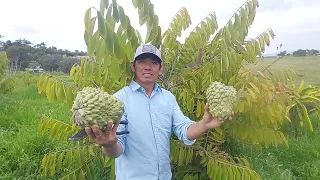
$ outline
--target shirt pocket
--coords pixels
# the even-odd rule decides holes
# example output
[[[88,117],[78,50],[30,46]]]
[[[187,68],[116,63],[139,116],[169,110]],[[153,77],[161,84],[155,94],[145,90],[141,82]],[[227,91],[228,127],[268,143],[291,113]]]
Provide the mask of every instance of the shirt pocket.
[[[157,109],[157,120],[162,131],[164,131],[168,133],[171,133],[172,123],[172,115],[173,109],[168,108],[170,107],[159,106]]]

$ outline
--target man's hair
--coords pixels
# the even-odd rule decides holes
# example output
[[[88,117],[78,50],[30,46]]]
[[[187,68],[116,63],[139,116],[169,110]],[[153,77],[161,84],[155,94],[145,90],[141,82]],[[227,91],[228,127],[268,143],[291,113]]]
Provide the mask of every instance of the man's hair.
[[[137,57],[133,62],[133,66],[135,67],[136,60],[137,61],[145,59],[150,58],[156,61],[160,64],[160,68],[159,66],[160,69],[162,65],[161,62],[158,61],[156,56],[155,55],[150,53],[145,53],[147,54],[143,54]]]

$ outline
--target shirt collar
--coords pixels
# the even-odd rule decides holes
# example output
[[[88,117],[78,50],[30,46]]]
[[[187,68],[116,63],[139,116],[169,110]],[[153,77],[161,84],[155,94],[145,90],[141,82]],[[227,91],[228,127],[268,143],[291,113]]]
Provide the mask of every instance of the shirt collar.
[[[132,80],[130,84],[131,85],[129,85],[133,92],[134,91],[135,91],[139,89],[142,89],[143,87],[139,85],[136,81]],[[156,82],[155,83],[153,91],[154,90],[161,90],[161,86]]]

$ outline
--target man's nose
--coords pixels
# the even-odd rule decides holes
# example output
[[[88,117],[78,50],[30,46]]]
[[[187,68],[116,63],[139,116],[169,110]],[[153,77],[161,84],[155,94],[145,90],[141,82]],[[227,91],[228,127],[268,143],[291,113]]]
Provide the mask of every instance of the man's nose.
[[[149,62],[148,61],[145,65],[145,69],[151,69],[151,63]]]

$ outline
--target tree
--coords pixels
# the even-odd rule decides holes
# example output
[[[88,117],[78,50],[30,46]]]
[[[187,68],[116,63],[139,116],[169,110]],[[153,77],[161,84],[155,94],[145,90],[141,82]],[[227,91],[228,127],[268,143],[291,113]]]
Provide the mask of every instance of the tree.
[[[13,45],[14,46],[10,46],[6,51],[9,61],[9,71],[11,72],[15,72],[20,70],[26,68],[30,59],[30,57],[28,53],[29,49],[27,46],[23,46]]]
[[[49,71],[54,71],[58,70],[59,67],[62,60],[62,56],[57,54],[53,54],[53,55],[48,54],[48,55],[41,56],[38,60],[38,61],[41,65],[44,70]]]
[[[306,50],[308,55],[315,55],[319,53],[319,51],[314,49],[309,50],[308,48],[307,50]]]
[[[2,51],[0,51],[0,94],[4,94],[8,93],[12,91],[14,87],[14,81],[8,74],[7,76],[8,60],[6,52]]]
[[[277,55],[280,56],[286,56],[287,55],[287,51],[285,50],[286,51],[282,51]]]
[[[293,52],[293,56],[306,56],[307,55],[307,51],[306,50],[298,49],[298,50]]]
[[[75,57],[64,57],[61,62],[59,67],[60,71],[61,71],[67,74],[69,73],[74,64],[80,64],[80,59]]]
[[[181,8],[174,17],[168,29],[162,31],[158,17],[154,12],[154,5],[148,0],[132,0],[133,5],[138,11],[140,25],[146,25],[147,33],[143,40],[140,33],[131,25],[130,19],[125,13],[122,7],[114,0],[112,2],[100,0],[100,9],[90,8],[86,11],[84,18],[85,25],[84,40],[86,44],[89,58],[82,58],[79,64],[73,66],[70,71],[71,84],[51,75],[43,75],[38,82],[38,93],[45,93],[50,102],[63,101],[70,107],[77,92],[87,86],[101,87],[106,92],[113,93],[129,83],[133,79],[129,64],[133,57],[136,47],[143,43],[150,43],[160,48],[164,59],[165,74],[158,80],[161,85],[175,94],[177,100],[185,115],[198,122],[202,117],[206,100],[205,91],[211,82],[218,81],[235,87],[238,91],[238,96],[235,121],[225,123],[221,128],[208,132],[197,140],[196,144],[192,146],[185,146],[173,135],[171,139],[171,150],[172,166],[175,179],[242,179],[261,179],[260,175],[252,169],[247,159],[233,156],[225,151],[222,146],[228,137],[260,149],[272,146],[288,146],[287,138],[280,128],[290,120],[290,116],[287,108],[293,105],[290,94],[296,91],[289,88],[292,83],[292,73],[286,72],[280,76],[272,76],[262,72],[252,73],[242,66],[243,61],[254,63],[275,36],[272,30],[268,29],[255,38],[247,38],[249,28],[253,22],[257,8],[259,4],[257,0],[247,0],[235,13],[225,25],[219,29],[214,12],[209,13],[191,32],[183,44],[177,40],[181,35],[191,24],[191,19],[186,8]],[[44,175],[58,175],[64,178],[92,179],[104,176],[107,170],[113,180],[114,174],[114,160],[104,156],[98,147],[86,139],[76,143],[70,143],[71,148],[45,155],[42,162],[42,171]],[[42,118],[39,127],[40,133],[49,131],[50,137],[66,140],[74,133],[78,131],[80,127],[76,127],[69,121]],[[92,9],[97,16],[92,16]],[[99,173],[93,171],[99,168]]]

